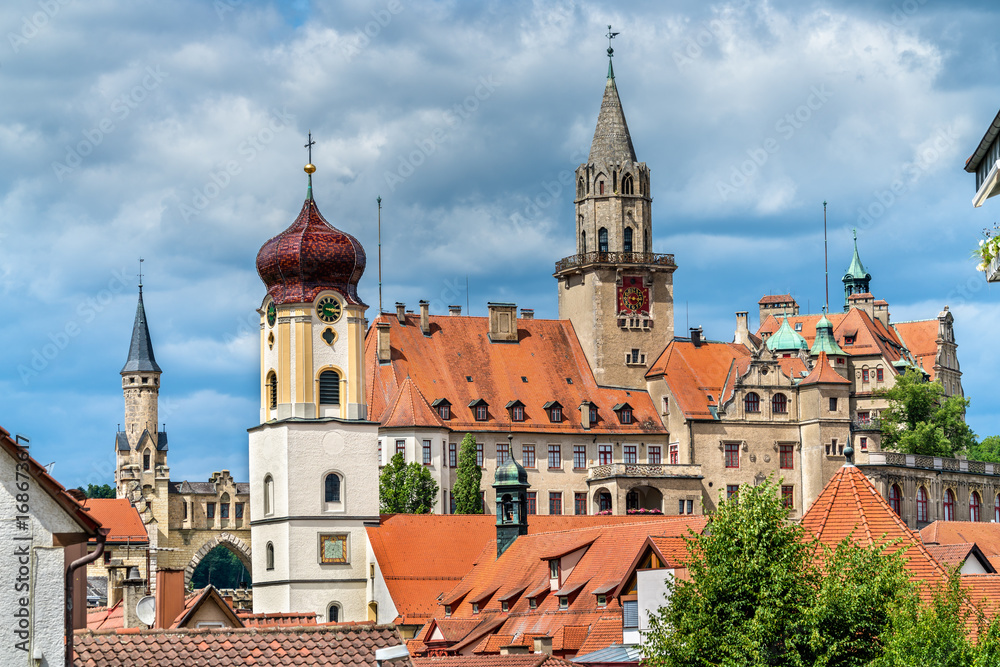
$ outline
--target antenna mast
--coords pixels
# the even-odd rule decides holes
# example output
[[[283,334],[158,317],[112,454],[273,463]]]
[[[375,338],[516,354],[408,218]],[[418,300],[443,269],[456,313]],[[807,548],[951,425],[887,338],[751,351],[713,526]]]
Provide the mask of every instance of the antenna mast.
[[[826,297],[825,300],[825,313],[829,313],[829,287],[828,264],[828,253],[827,230],[827,202],[823,201],[824,219],[824,254],[825,276]]]
[[[381,243],[381,197],[377,196],[378,214],[378,265],[379,287],[379,314],[383,313],[382,300],[382,266]]]

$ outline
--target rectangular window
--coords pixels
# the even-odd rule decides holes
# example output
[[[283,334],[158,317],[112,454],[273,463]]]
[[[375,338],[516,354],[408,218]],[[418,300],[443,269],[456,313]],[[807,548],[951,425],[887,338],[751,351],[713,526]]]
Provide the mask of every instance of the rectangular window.
[[[403,454],[405,458],[405,439],[397,439],[395,446],[395,454]]]
[[[522,445],[522,466],[526,468],[535,468],[535,445],[531,444],[532,445]]]
[[[859,411],[857,414],[857,422],[865,424],[870,423],[870,412],[866,411]]]
[[[606,594],[598,594],[597,597],[597,607],[606,607],[607,603],[607,598]]]
[[[860,447],[861,451],[867,451],[868,449],[868,438],[866,437],[860,437]],[[1000,507],[1000,505],[997,506]]]
[[[423,440],[423,465],[431,465],[431,440]]]
[[[508,461],[509,455],[509,445],[506,443],[499,443],[496,447],[497,466],[502,465]]]
[[[862,382],[866,382],[865,383],[869,382],[869,369],[865,368],[866,369],[862,369]]]
[[[562,420],[562,414],[561,407],[552,407],[550,410],[550,421],[553,423],[560,423]]]
[[[838,411],[837,410],[837,398],[835,397],[830,397],[829,400],[829,411],[834,412]]]
[[[235,519],[244,519],[244,503],[240,502],[235,504]]]
[[[450,492],[449,497],[449,508],[450,506],[449,514],[455,514],[456,510],[456,502],[454,494]]]
[[[577,492],[574,494],[575,514],[578,515],[587,515],[587,492]]]
[[[550,569],[550,579],[560,579],[560,561],[557,559],[553,559],[549,561]]]
[[[725,468],[739,468],[739,443],[725,443]]]
[[[574,445],[574,462],[573,466],[575,470],[581,470],[586,468],[586,445]]]
[[[638,629],[639,614],[638,611],[638,600],[622,600],[623,622],[623,628],[628,629]]]
[[[727,500],[731,499],[738,494],[739,485],[727,485]]]
[[[637,464],[637,446],[633,445],[624,445],[623,447],[624,463],[629,464]]]
[[[629,408],[622,408],[619,412],[620,424],[627,425],[632,423],[632,410]]]
[[[560,610],[564,610],[568,609],[568,596],[559,596],[559,602],[558,602]]]
[[[661,462],[661,447],[659,446],[649,445],[647,452],[647,462],[652,465],[659,465]]]
[[[475,408],[475,419],[478,421],[487,421],[488,416],[487,405],[477,405]]]
[[[780,469],[794,469],[794,446],[790,444],[782,444],[780,447]]]
[[[529,491],[527,494],[527,504],[526,513],[529,515],[533,515],[537,514],[537,492],[533,491]]]
[[[184,501],[182,507],[183,505],[183,514],[182,519],[186,520],[188,517],[188,506],[187,501]],[[106,550],[105,553],[107,553]]]
[[[230,514],[230,503],[222,503],[220,506],[220,514],[222,519],[228,519]]]
[[[679,503],[679,507],[678,514],[684,515],[685,511],[685,500],[680,498]]]
[[[512,407],[511,412],[513,421],[520,422],[524,422],[524,407],[519,405]]]
[[[669,446],[669,460],[670,464],[675,465],[679,464],[679,444],[673,444]]]
[[[789,485],[783,485],[781,488],[783,506],[788,509],[792,509],[794,506],[794,487]]]
[[[556,469],[561,468],[561,446],[557,444],[550,444],[548,447],[548,469]]]
[[[484,447],[483,443],[476,443],[476,463],[478,467],[483,467],[484,463]]]
[[[206,506],[206,517],[209,519],[214,519],[216,507],[216,503],[212,502],[208,502]]]
[[[378,441],[377,457],[378,465],[382,465],[382,441],[380,438]]]
[[[598,410],[596,406],[592,405],[589,408],[589,421],[592,426],[597,424],[598,418]]]
[[[449,467],[453,468],[457,467],[457,443],[449,443]]]
[[[438,407],[439,416],[443,420],[450,420],[450,405],[443,404]]]
[[[562,515],[562,492],[549,492],[549,515]]]
[[[612,444],[603,444],[599,446],[599,465],[610,465],[612,462]]]
[[[693,499],[689,499],[685,502],[687,502],[687,514],[693,514]]]
[[[882,368],[877,368],[876,371],[876,381],[879,382],[883,382],[884,380],[884,373]]]
[[[106,549],[103,553],[103,560],[104,564],[109,564],[112,558],[110,549]]]

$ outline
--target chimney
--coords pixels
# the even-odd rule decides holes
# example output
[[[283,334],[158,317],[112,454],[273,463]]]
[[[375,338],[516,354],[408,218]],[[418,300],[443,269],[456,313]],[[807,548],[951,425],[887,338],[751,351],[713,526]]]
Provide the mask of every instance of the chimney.
[[[405,315],[405,304],[400,302],[395,302],[397,318],[400,324],[404,325],[406,324]]]
[[[543,637],[538,637],[534,638],[534,654],[545,654],[552,655],[552,637],[548,636]]]
[[[376,322],[377,351],[377,359],[379,363],[387,363],[391,361],[390,334],[391,324],[387,322]]]
[[[500,655],[525,655],[530,654],[530,649],[527,645],[514,644],[503,646],[500,647]]]
[[[422,333],[426,336],[430,336],[429,309],[429,302],[425,300],[421,300],[419,303],[420,311],[420,325]]]
[[[492,342],[518,342],[516,321],[517,308],[515,303],[488,303],[489,317],[489,337]]]
[[[522,308],[521,311],[521,319],[526,320],[533,320],[534,314],[534,309]]]
[[[156,574],[155,628],[168,628],[183,610],[185,602],[184,570],[174,569],[159,569]]]
[[[692,327],[690,330],[690,337],[691,341],[696,348],[700,348],[703,342],[702,337],[702,327]]]
[[[751,347],[749,335],[748,322],[748,311],[738,311],[736,314],[736,318],[737,324],[734,339],[734,343],[738,344],[742,344],[747,347]]]
[[[449,316],[460,316],[463,308],[459,305],[449,305],[448,308],[449,312]]]
[[[145,596],[146,582],[141,578],[137,567],[130,568],[128,577],[122,582],[123,594],[123,627],[127,629],[130,628],[147,627],[140,622],[136,613],[136,606],[139,600]]]

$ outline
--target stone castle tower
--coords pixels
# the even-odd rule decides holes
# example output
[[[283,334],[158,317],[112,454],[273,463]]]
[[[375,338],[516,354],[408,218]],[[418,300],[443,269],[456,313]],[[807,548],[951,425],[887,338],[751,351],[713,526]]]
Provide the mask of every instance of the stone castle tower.
[[[608,76],[588,161],[576,169],[577,184],[575,201],[577,254],[557,261],[559,318],[571,320],[599,384],[644,389],[646,371],[656,356],[673,337],[673,255],[652,254],[650,175],[646,164],[637,160],[616,86],[613,69],[609,61]]]
[[[260,612],[315,612],[325,621],[362,621],[368,619],[365,523],[379,522],[378,448],[377,423],[367,421],[363,356],[366,306],[360,299],[356,289],[365,267],[365,250],[354,237],[334,228],[324,219],[312,197],[311,163],[308,194],[300,213],[288,229],[266,242],[257,255],[257,270],[268,291],[260,308],[260,425],[250,428],[249,449],[253,554],[254,610]]]

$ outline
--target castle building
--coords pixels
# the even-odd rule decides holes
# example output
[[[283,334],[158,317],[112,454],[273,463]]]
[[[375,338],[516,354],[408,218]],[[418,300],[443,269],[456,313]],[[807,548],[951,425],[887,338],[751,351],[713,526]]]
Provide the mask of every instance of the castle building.
[[[267,291],[260,307],[260,424],[249,429],[250,498],[252,515],[254,610],[260,612],[313,612],[328,621],[353,621],[366,619],[367,551],[365,524],[378,521],[377,424],[367,420],[364,363],[365,305],[357,295],[357,285],[365,269],[365,251],[354,237],[333,227],[323,218],[312,195],[312,172],[316,169],[309,163],[309,193],[298,216],[288,228],[262,245],[257,257],[257,269]]]
[[[155,573],[158,568],[183,569],[187,583],[202,559],[215,547],[221,545],[233,552],[250,571],[249,484],[235,482],[227,469],[213,474],[208,482],[171,481],[168,463],[168,440],[165,428],[158,425],[158,410],[161,370],[155,358],[140,285],[137,307],[127,361],[121,371],[125,408],[123,428],[117,432],[115,440],[116,462],[115,481],[117,498],[126,499],[137,510],[148,535],[148,543],[144,545],[112,543],[106,551],[104,563],[90,565],[90,576],[108,577],[110,597],[124,575],[124,568],[136,565],[150,590],[155,590]]]

